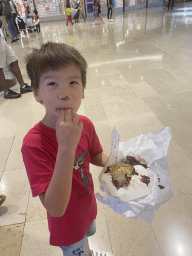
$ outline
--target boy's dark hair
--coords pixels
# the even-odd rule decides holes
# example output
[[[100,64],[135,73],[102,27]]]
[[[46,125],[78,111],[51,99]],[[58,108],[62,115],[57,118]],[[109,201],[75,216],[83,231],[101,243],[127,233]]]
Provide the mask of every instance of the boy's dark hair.
[[[70,8],[70,5],[68,4],[66,4],[66,8]]]
[[[26,61],[26,69],[29,77],[31,81],[31,85],[34,90],[38,92],[40,78],[46,71],[51,70],[57,70],[63,67],[67,67],[68,65],[73,64],[77,66],[80,70],[81,74],[82,82],[83,87],[85,88],[86,84],[87,63],[86,61],[76,49],[66,44],[60,43],[48,42],[44,44],[43,44],[40,49],[34,49],[32,53],[27,56]]]

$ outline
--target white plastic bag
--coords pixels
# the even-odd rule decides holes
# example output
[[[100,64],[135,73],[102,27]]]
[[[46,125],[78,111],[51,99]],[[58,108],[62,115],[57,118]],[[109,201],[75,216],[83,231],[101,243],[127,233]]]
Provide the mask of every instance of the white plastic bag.
[[[108,161],[106,165],[103,169],[101,173],[99,178],[101,185],[101,189],[103,192],[103,196],[98,193],[96,195],[97,199],[101,202],[109,206],[116,212],[120,214],[124,214],[126,217],[135,218],[140,217],[147,221],[151,223],[154,217],[156,212],[160,206],[162,204],[169,200],[173,196],[173,191],[169,175],[167,159],[167,152],[171,137],[171,131],[170,127],[167,127],[145,135],[142,134],[129,140],[125,142],[119,142],[120,137],[116,129],[113,129],[111,137],[112,141],[111,148],[111,153],[109,157]],[[127,202],[123,202],[117,197],[111,196],[106,185],[102,180],[102,176],[107,167],[108,166],[114,163],[119,162],[128,155],[134,156],[137,159],[145,159],[145,162],[150,169],[153,174],[154,180],[154,184],[152,188],[152,193],[146,196],[138,198],[134,200]],[[165,189],[161,189],[158,185],[162,185]]]

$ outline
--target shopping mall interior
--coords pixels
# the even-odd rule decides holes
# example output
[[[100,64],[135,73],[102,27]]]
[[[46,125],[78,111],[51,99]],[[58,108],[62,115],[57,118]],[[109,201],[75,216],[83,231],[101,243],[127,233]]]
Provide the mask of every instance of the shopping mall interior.
[[[152,219],[148,221],[141,217],[133,218],[117,213],[109,206],[98,201],[97,228],[97,233],[89,238],[90,248],[109,252],[116,256],[192,256],[192,102],[192,74],[191,70],[192,60],[191,42],[192,38],[192,2],[177,2],[173,9],[168,10],[163,5],[146,8],[138,8],[122,11],[113,12],[113,22],[108,22],[106,14],[103,12],[103,25],[100,19],[96,19],[96,24],[92,26],[92,17],[88,15],[85,22],[81,16],[78,24],[66,26],[66,19],[41,22],[41,33],[20,33],[20,40],[12,44],[7,41],[18,58],[21,71],[25,81],[30,85],[25,66],[26,55],[34,48],[38,48],[44,43],[49,41],[68,44],[78,49],[87,61],[88,65],[87,85],[85,91],[85,97],[82,101],[78,114],[87,116],[93,123],[105,153],[109,156],[111,148],[111,136],[114,126],[120,135],[120,141],[124,142],[142,134],[148,134],[167,127],[171,128],[171,140],[168,148],[167,157],[169,172],[165,167],[160,168],[161,173],[166,172],[167,177],[164,181],[165,190],[161,190],[162,199],[168,193],[167,201],[159,206]],[[32,92],[24,94],[18,99],[4,99],[4,93],[1,87],[0,96],[0,194],[6,195],[6,200],[0,207],[0,256],[62,256],[62,250],[58,247],[49,245],[49,235],[46,211],[38,197],[32,197],[31,191],[21,153],[23,138],[32,127],[43,118],[45,111],[44,107],[35,101]],[[90,165],[90,170],[94,179],[95,193],[102,193],[98,178],[103,168]],[[148,147],[160,147],[161,141],[157,145],[149,142]],[[19,85],[15,84],[12,89],[19,92]],[[156,203],[155,198],[151,203],[149,209]],[[169,184],[168,190],[165,184]]]

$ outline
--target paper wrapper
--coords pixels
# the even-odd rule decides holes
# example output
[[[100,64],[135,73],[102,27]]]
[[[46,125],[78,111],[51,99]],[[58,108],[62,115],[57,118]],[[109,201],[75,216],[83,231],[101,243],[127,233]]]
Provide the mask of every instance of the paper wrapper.
[[[120,142],[120,137],[116,129],[113,129],[111,137],[111,153],[107,163],[100,174],[99,179],[103,193],[103,196],[98,193],[95,195],[99,201],[111,207],[116,213],[123,214],[127,217],[134,218],[140,217],[151,223],[154,217],[156,212],[160,206],[171,198],[173,194],[173,191],[169,175],[167,159],[167,152],[171,137],[171,131],[170,127],[167,127],[154,132],[144,135],[143,134],[128,140],[125,142]],[[117,197],[113,197],[110,193],[110,189],[105,183],[107,176],[110,180],[110,174],[103,174],[109,165],[120,162],[128,155],[134,156],[139,161],[143,160],[149,168],[147,171],[150,178],[150,182],[148,187],[140,182],[136,182],[131,188],[130,184],[127,188],[122,188],[118,190],[112,185],[117,192]],[[132,176],[131,180],[138,179],[139,177]],[[160,189],[158,185],[164,186],[164,189]],[[123,189],[127,189],[128,193],[124,193]]]

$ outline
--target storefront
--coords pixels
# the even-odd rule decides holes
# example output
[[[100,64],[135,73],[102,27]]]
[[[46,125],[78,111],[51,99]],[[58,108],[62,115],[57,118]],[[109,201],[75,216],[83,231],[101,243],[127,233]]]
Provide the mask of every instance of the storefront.
[[[77,0],[25,0],[27,1],[18,0],[18,2],[22,3],[25,5],[28,3],[31,9],[32,10],[37,9],[42,22],[45,21],[57,20],[66,19],[66,17],[65,10],[67,1],[73,9]],[[162,0],[114,0],[115,4],[113,8],[113,12],[122,12],[125,10],[140,8],[145,8],[148,6],[164,5]],[[85,17],[89,17],[93,15],[93,0],[82,0],[83,6],[83,10]],[[107,0],[100,0],[100,2],[102,6],[102,13],[105,14],[107,13]]]

